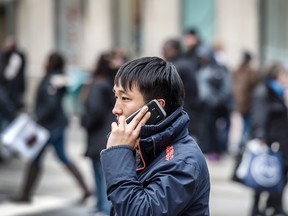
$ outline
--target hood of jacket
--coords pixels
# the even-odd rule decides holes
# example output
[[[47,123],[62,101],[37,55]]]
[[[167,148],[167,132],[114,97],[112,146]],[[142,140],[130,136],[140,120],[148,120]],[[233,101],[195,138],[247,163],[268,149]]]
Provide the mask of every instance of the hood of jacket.
[[[182,107],[180,107],[170,115],[163,120],[163,121],[156,125],[144,125],[141,129],[140,136],[140,140],[137,147],[136,152],[136,163],[137,171],[141,171],[145,169],[162,151],[166,149],[167,146],[171,145],[179,139],[185,135],[189,135],[188,128],[189,118],[188,114],[184,111]]]

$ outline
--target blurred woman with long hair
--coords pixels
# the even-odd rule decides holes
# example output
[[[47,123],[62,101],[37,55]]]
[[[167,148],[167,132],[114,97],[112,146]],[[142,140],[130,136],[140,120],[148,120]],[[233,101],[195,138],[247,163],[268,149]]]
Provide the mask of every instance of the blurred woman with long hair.
[[[26,178],[23,185],[21,196],[15,201],[22,202],[30,202],[31,200],[32,192],[38,179],[39,179],[42,168],[42,159],[48,146],[53,146],[57,156],[60,161],[78,182],[83,192],[80,202],[84,202],[91,194],[80,172],[73,162],[67,157],[65,150],[65,129],[68,124],[68,119],[64,111],[62,104],[63,98],[67,89],[64,84],[60,82],[55,82],[55,78],[61,78],[64,72],[64,68],[65,64],[64,59],[61,54],[53,51],[48,57],[45,69],[46,73],[41,82],[37,90],[34,113],[37,123],[50,131],[50,138],[44,147],[35,158],[28,166],[26,173]]]

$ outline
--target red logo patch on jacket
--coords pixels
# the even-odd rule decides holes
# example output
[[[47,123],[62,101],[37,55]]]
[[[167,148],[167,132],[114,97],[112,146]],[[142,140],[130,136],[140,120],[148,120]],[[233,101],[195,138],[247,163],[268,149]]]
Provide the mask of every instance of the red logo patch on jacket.
[[[168,161],[172,159],[173,159],[174,155],[174,147],[172,146],[167,146],[166,149],[166,160]]]

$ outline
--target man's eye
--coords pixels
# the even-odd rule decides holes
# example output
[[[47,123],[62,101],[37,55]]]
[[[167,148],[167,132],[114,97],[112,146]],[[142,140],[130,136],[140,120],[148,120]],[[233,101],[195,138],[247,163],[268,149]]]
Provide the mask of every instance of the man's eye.
[[[129,98],[127,97],[122,97],[122,100],[125,101],[129,100]]]

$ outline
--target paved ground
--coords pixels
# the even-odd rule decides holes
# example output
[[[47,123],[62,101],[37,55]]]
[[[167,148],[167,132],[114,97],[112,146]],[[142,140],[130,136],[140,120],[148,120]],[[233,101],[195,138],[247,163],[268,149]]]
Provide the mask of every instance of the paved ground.
[[[74,180],[54,158],[53,151],[49,150],[45,158],[45,169],[39,186],[34,197],[32,205],[16,205],[10,202],[8,198],[16,195],[20,188],[25,167],[25,163],[20,159],[15,159],[9,163],[5,164],[0,164],[0,216],[84,216],[89,215],[95,201],[93,197],[84,205],[77,205],[77,201],[81,195],[81,191]],[[212,182],[210,207],[212,216],[248,216],[251,203],[252,191],[244,186],[230,181],[231,174],[234,162],[233,157],[227,155],[220,161],[216,163],[208,162]],[[89,185],[92,187],[93,183],[92,174],[88,160],[81,156],[84,149],[84,133],[76,124],[72,124],[69,130],[68,135],[67,149],[72,159],[77,162],[83,173]],[[233,145],[237,140],[239,128],[237,116],[233,119],[231,142],[231,150],[233,153]],[[288,203],[288,192],[286,188],[285,203]]]

